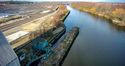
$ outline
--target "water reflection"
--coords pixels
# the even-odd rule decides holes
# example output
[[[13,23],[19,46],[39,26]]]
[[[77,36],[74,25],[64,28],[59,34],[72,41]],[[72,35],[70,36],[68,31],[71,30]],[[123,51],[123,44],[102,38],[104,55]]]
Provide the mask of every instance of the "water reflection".
[[[121,28],[119,28],[110,23],[108,20],[98,17],[96,17],[84,12],[81,12],[68,6],[68,9],[72,11],[71,12],[65,21],[65,24],[67,28],[67,30],[71,29],[74,26],[78,26],[80,27],[80,31],[79,35],[73,45],[65,61],[64,62],[63,66],[125,66],[125,51],[124,53],[125,47],[125,34],[124,30],[121,30]]]

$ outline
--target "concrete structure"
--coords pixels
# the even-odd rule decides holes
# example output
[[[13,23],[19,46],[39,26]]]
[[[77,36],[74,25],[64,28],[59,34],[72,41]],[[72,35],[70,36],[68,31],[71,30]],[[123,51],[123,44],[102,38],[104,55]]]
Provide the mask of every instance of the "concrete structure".
[[[1,31],[0,32],[0,66],[20,66],[20,64],[17,56],[14,51],[11,47],[11,46],[8,42],[7,40]]]
[[[14,41],[23,36],[29,33],[30,32],[23,31],[19,31],[17,32],[12,34],[8,36],[5,37],[9,40],[7,41],[10,42]]]

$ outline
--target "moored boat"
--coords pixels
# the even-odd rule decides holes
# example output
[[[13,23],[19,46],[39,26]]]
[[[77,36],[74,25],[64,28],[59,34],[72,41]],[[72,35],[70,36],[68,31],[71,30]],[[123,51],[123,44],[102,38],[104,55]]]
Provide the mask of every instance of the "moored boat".
[[[45,34],[50,36],[47,36],[46,38],[42,36],[40,36],[35,39],[34,39],[27,43],[23,46],[22,46],[15,48],[15,51],[20,61],[21,65],[22,66],[32,66],[37,64],[39,60],[45,60],[54,52],[51,50],[52,44],[54,44],[65,32],[65,27],[63,26],[58,26],[58,27],[54,29],[48,33]]]
[[[63,40],[59,43],[57,48],[53,49],[53,52],[51,56],[46,60],[38,65],[38,66],[42,66],[40,65],[45,66],[61,66],[70,49],[74,41],[79,33],[79,28],[77,27],[73,27],[71,31],[66,34]]]

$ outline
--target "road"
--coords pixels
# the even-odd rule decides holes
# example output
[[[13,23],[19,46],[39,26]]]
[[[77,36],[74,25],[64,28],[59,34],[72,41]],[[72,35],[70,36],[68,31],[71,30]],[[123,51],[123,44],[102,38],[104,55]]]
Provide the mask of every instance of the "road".
[[[39,18],[51,13],[54,12],[53,10],[47,13],[41,13],[29,14],[30,15],[27,15],[31,17],[23,20],[20,20],[16,22],[13,22],[9,24],[7,24],[0,26],[0,31],[4,32],[5,31],[9,30],[10,29],[18,26],[29,22],[37,18]]]

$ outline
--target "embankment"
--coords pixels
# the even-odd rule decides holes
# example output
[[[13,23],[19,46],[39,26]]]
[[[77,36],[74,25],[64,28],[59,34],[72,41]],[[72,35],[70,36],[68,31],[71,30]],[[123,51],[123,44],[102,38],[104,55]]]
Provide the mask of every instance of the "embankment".
[[[43,17],[39,18],[27,23],[28,24],[26,24],[19,26],[21,32],[25,33],[27,33],[23,35],[22,33],[18,32],[15,33],[10,36],[9,37],[11,38],[7,38],[10,43],[11,44],[13,48],[15,48],[22,45],[31,40],[34,39],[42,34],[43,34],[49,30],[54,28],[57,27],[61,22],[62,24],[62,20],[63,22],[67,16],[68,16],[69,12],[64,5],[59,5],[59,6],[58,10],[53,13],[50,14]],[[13,37],[17,35],[18,35],[17,37]],[[12,38],[14,39],[11,39]]]
[[[66,15],[62,17],[61,21],[62,19],[63,23],[67,17],[70,13],[70,11],[67,11]]]
[[[93,14],[93,15],[97,15],[97,16],[105,18],[111,21],[112,24],[113,22],[113,24],[118,26],[121,27],[125,27],[125,7],[124,9],[125,4],[123,3],[96,3],[86,2],[82,2],[80,3],[72,3],[72,7],[81,11],[87,12]]]

